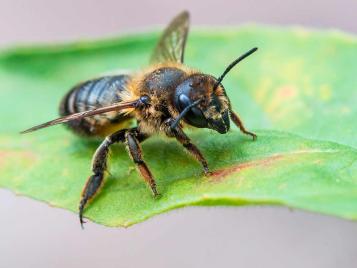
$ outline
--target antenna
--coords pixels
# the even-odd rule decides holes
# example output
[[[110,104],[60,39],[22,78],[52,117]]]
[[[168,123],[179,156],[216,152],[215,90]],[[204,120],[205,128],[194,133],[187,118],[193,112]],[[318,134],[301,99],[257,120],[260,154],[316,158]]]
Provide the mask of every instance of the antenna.
[[[257,51],[257,49],[259,48],[255,47],[253,48],[239,57],[230,64],[225,70],[221,76],[217,79],[217,83],[214,86],[213,90],[215,91],[218,86],[222,81],[224,78],[230,71],[236,65],[241,61],[252,54]]]

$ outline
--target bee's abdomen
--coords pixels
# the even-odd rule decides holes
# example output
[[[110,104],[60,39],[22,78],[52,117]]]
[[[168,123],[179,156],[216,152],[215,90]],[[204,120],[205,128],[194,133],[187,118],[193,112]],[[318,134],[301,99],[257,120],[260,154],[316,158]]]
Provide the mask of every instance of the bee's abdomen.
[[[130,76],[126,75],[118,75],[114,76],[107,76],[92,80],[87,81],[80,84],[71,89],[64,97],[60,105],[60,115],[62,116],[94,109],[97,108],[107,106],[122,100],[120,96],[126,93],[126,83],[130,80]],[[130,117],[114,112],[94,116],[68,122],[67,125],[78,134],[90,136],[102,135],[103,131],[107,128],[111,128],[114,125],[118,125],[131,118]]]

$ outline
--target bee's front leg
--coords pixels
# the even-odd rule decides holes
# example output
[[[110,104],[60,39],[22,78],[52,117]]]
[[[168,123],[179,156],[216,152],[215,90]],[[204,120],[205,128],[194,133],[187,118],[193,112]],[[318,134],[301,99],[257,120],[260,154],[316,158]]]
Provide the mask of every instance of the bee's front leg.
[[[235,124],[241,131],[243,133],[247,135],[249,135],[255,140],[257,139],[257,135],[256,134],[249,131],[245,129],[245,128],[242,121],[236,113],[231,110],[230,113],[230,117],[231,119]]]
[[[175,126],[177,127],[172,128],[172,125],[175,120],[173,118],[169,118],[171,119],[166,120],[163,126],[164,131],[168,137],[175,137],[177,141],[183,145],[187,151],[197,159],[201,164],[203,168],[205,175],[209,175],[210,173],[208,166],[208,164],[206,160],[196,145],[193,144],[190,139],[184,132],[180,126]]]

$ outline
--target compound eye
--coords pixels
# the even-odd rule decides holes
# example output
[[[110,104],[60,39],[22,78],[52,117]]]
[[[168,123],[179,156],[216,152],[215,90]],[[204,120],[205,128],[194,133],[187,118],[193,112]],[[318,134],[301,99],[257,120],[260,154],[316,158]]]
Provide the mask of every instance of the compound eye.
[[[192,103],[190,99],[184,94],[181,94],[179,97],[179,108],[181,111],[191,104]]]
[[[202,112],[199,108],[195,107],[192,107],[189,112],[188,112],[184,118],[184,120],[188,122],[190,124],[196,127],[201,127],[201,128],[209,126],[208,125],[208,123]],[[191,99],[186,95],[185,94],[181,94],[178,99],[178,101],[180,112],[192,103]]]

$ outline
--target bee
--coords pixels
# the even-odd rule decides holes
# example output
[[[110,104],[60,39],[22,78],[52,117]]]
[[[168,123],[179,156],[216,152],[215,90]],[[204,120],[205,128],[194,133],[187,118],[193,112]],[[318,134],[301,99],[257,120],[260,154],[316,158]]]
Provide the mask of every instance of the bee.
[[[213,129],[222,135],[230,130],[230,119],[244,134],[251,135],[254,141],[257,136],[253,133],[246,130],[239,116],[233,111],[225,89],[222,82],[227,73],[242,60],[255,52],[258,48],[253,48],[239,57],[230,64],[218,78],[201,72],[184,65],[184,54],[186,41],[189,29],[189,13],[185,10],[175,17],[164,31],[152,54],[150,67],[137,73],[127,74],[109,75],[86,81],[75,86],[65,95],[60,105],[60,118],[33,127],[22,132],[27,133],[57,124],[64,123],[77,134],[84,137],[105,137],[93,155],[91,168],[92,174],[88,179],[82,192],[79,207],[79,219],[83,229],[83,212],[89,201],[95,197],[103,183],[107,167],[109,148],[115,143],[124,143],[130,157],[135,164],[140,174],[151,190],[154,197],[159,195],[154,177],[144,160],[140,144],[152,135],[160,133],[177,140],[202,166],[203,170],[206,175],[210,173],[207,161],[197,147],[184,132],[184,126]],[[134,120],[135,127],[129,127]]]

